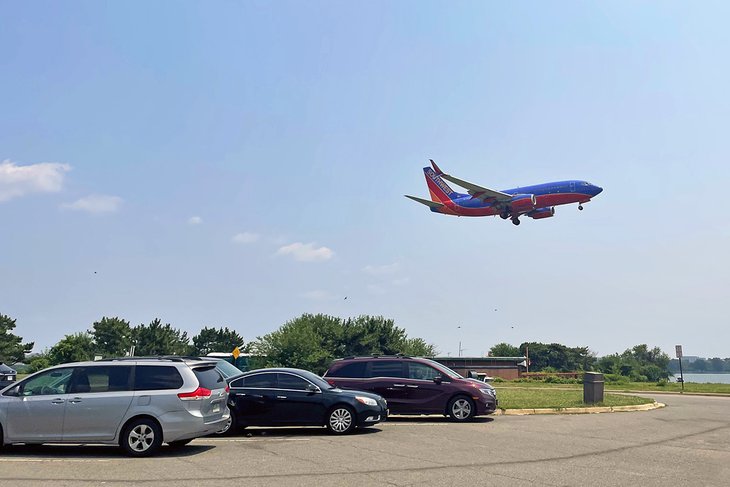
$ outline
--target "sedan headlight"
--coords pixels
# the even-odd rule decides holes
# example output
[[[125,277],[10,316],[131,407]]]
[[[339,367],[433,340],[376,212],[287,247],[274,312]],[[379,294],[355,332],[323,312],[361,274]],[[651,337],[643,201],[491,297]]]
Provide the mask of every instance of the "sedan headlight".
[[[356,396],[355,399],[359,402],[365,405],[372,406],[377,406],[377,401],[374,399],[368,397],[360,396]]]
[[[482,388],[478,389],[484,394],[496,398],[496,392],[494,389],[490,388]]]

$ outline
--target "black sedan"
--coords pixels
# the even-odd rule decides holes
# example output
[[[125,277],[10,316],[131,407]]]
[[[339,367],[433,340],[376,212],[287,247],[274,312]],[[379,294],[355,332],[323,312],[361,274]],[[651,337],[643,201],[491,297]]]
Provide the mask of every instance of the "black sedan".
[[[230,391],[228,404],[231,414],[231,424],[218,434],[230,433],[247,426],[326,426],[332,434],[349,434],[357,427],[370,426],[387,419],[387,404],[383,398],[375,394],[365,392],[341,390],[332,386],[315,374],[306,370],[286,368],[271,368],[251,371],[238,376],[229,378]]]

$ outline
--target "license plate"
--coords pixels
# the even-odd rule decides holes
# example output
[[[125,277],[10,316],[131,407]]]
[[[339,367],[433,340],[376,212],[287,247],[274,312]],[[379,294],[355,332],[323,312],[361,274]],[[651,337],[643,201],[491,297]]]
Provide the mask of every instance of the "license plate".
[[[215,413],[220,412],[220,405],[221,404],[217,403],[213,405],[212,411]]]

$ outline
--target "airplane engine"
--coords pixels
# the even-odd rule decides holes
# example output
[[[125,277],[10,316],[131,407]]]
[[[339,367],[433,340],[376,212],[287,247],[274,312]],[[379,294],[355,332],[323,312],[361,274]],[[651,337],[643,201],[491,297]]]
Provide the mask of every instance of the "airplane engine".
[[[513,197],[509,204],[512,214],[519,214],[528,212],[534,210],[536,206],[536,198],[534,194],[520,194]]]
[[[539,219],[548,218],[554,216],[555,211],[555,207],[547,207],[543,208],[539,208],[532,211],[526,215],[534,219]]]

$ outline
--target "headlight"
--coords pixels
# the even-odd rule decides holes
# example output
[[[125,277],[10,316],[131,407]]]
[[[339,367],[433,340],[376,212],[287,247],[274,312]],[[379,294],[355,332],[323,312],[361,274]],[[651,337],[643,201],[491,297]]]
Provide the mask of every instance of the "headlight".
[[[355,399],[359,402],[366,405],[371,406],[377,406],[377,401],[374,399],[368,397],[360,396],[356,396]]]
[[[482,388],[478,389],[484,394],[496,398],[496,392],[494,389],[488,388]]]

